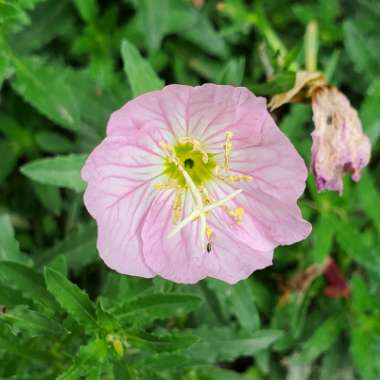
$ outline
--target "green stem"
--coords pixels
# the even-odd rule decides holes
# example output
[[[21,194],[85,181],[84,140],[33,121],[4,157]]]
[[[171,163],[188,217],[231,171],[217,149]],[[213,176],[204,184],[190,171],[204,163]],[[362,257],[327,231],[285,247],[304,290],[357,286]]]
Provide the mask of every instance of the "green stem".
[[[312,72],[317,70],[317,64],[318,42],[318,25],[316,21],[311,21],[307,26],[304,43],[305,49],[305,64],[306,70]]]

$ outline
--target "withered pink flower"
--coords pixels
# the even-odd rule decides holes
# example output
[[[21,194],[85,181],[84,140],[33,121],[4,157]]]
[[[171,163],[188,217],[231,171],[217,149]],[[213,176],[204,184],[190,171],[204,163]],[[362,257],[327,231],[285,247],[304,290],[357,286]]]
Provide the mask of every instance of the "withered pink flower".
[[[315,176],[318,191],[327,190],[337,191],[342,193],[343,187],[342,177],[344,173],[351,173],[353,181],[359,181],[361,169],[369,163],[371,146],[368,137],[363,133],[361,123],[356,110],[350,104],[349,100],[337,88],[324,86],[313,92],[312,99],[313,118],[315,126],[315,129],[312,134],[313,141],[312,150],[312,166]]]
[[[98,223],[98,249],[102,258],[108,266],[121,273],[146,277],[160,276],[179,283],[194,283],[207,276],[233,283],[247,277],[254,271],[271,265],[274,248],[279,245],[291,244],[305,238],[312,228],[302,217],[296,202],[304,190],[307,171],[303,161],[285,135],[281,133],[266,109],[265,99],[255,96],[245,88],[208,84],[197,87],[170,85],[161,90],[147,93],[129,102],[111,116],[107,129],[107,137],[90,155],[82,172],[83,179],[88,183],[84,198],[87,209]]]

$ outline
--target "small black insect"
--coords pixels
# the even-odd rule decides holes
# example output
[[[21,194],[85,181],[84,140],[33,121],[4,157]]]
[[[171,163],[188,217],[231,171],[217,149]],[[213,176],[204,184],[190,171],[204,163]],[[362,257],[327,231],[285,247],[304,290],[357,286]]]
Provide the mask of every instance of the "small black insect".
[[[207,252],[210,253],[212,249],[212,245],[211,242],[208,242],[206,248]]]
[[[331,125],[333,120],[333,119],[332,115],[328,115],[326,120],[327,124],[327,125]]]

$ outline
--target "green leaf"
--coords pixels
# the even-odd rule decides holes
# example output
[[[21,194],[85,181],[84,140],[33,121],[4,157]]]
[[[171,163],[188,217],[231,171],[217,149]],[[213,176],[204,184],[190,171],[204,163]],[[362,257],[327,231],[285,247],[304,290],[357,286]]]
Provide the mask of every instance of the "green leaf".
[[[105,361],[107,354],[107,345],[105,341],[97,339],[87,345],[80,348],[74,359],[72,364],[67,371],[60,375],[56,380],[77,380],[89,374],[94,367]]]
[[[10,261],[28,265],[30,265],[32,260],[25,255],[20,252],[19,244],[16,239],[13,227],[10,219],[7,214],[0,214],[0,260]]]
[[[17,263],[4,261],[0,261],[0,281],[1,281],[8,286],[21,292],[25,297],[41,304],[47,307],[55,309],[58,306],[48,291],[46,290],[42,275],[32,269]]]
[[[89,298],[87,294],[60,273],[48,267],[44,271],[45,280],[49,291],[57,300],[64,310],[65,309],[75,320],[87,327],[97,328],[96,314],[96,310],[94,305]]]
[[[233,58],[226,62],[221,71],[218,79],[218,83],[230,85],[234,85],[238,86],[242,84],[244,76],[245,64],[245,57],[239,57],[237,58]]]
[[[18,55],[31,53],[31,52],[41,48],[57,37],[62,35],[71,28],[74,21],[69,3],[65,1],[48,0],[41,3],[30,13],[30,24],[17,33],[10,36],[10,44],[17,53]]]
[[[363,129],[370,139],[372,144],[375,146],[379,139],[380,135],[380,116],[378,110],[378,106],[380,102],[380,79],[376,79],[370,86],[367,90],[366,96],[360,108],[360,117],[363,124]]]
[[[380,377],[380,365],[378,360],[375,359],[380,355],[380,350],[378,344],[378,340],[371,331],[366,331],[366,329],[362,327],[357,327],[351,330],[351,345],[350,349],[352,354],[354,365],[362,380],[378,380]]]
[[[62,255],[59,255],[53,259],[49,265],[49,267],[60,273],[65,277],[68,277],[68,269],[66,257]]]
[[[66,82],[66,73],[64,68],[56,64],[43,62],[39,59],[31,58],[23,58],[22,60],[12,55],[11,61],[15,69],[16,77],[11,83],[14,90],[41,113],[62,127],[75,131],[80,129],[79,118],[79,114],[73,92]]]
[[[202,13],[198,12],[194,23],[189,27],[185,29],[178,32],[181,36],[188,40],[202,49],[209,54],[213,55],[219,58],[226,58],[229,53],[229,48],[224,39],[219,32],[216,31],[213,25],[209,19]]]
[[[175,293],[169,293],[167,294],[153,294],[137,298],[123,305],[115,310],[114,313],[120,318],[149,321],[157,319],[164,319],[176,317],[186,314],[198,308],[202,302],[201,298],[194,295]]]
[[[6,55],[1,53],[0,54],[0,90],[1,90],[4,79],[5,81],[10,75],[12,70],[8,59]]]
[[[35,361],[47,363],[46,362],[51,362],[52,358],[47,352],[43,351],[37,346],[31,346],[15,338],[15,336],[4,329],[4,325],[3,322],[0,326],[0,352],[2,351],[16,356],[16,358],[21,357],[29,361]]]
[[[376,295],[372,295],[369,288],[367,283],[358,275],[354,275],[350,282],[350,287],[352,291],[352,308],[355,313],[359,314],[363,314],[367,312],[371,312],[374,309],[380,309],[380,300]]]
[[[171,5],[172,5],[170,0],[163,0],[159,1],[153,0],[139,0],[137,3],[138,9],[141,16],[141,24],[145,31],[144,35],[146,40],[146,45],[151,52],[156,51],[160,47],[162,39],[167,32],[170,20],[171,12],[172,12]]]
[[[97,16],[99,11],[97,0],[74,0],[74,3],[79,12],[79,13],[83,20],[89,23],[91,23],[95,22]]]
[[[380,205],[380,191],[377,189],[373,178],[368,170],[365,170],[362,174],[361,180],[358,184],[358,190],[357,192],[360,204],[363,209],[366,213],[372,220],[374,224],[380,233],[380,208],[373,205]]]
[[[37,197],[45,208],[53,213],[54,215],[59,216],[61,212],[62,208],[62,200],[59,189],[55,187],[41,184],[37,182],[33,182],[32,184],[34,192],[35,192]]]
[[[336,225],[337,229],[337,240],[339,244],[343,250],[350,258],[369,270],[377,274],[380,274],[380,259],[379,252],[369,245],[362,234],[357,230],[356,230],[352,224],[339,220],[338,220]]]
[[[373,37],[366,35],[360,25],[355,23],[352,21],[347,21],[343,24],[344,38],[344,42],[347,52],[355,66],[357,72],[363,74],[363,78],[373,79],[377,76],[380,68],[377,45],[378,41],[373,40]]]
[[[218,299],[225,314],[228,321],[232,315],[238,320],[241,327],[252,331],[257,330],[260,326],[260,318],[255,303],[255,296],[249,280],[240,281],[240,282],[232,286],[216,280],[208,280],[207,285],[214,290],[215,294]]]
[[[0,26],[8,27],[9,26],[15,26],[18,24],[24,25],[29,23],[29,17],[20,6],[13,1],[3,0],[0,3]]]
[[[31,310],[26,307],[18,307],[11,310],[7,311],[3,314],[2,313],[0,318],[23,330],[26,330],[31,336],[52,335],[61,335],[66,333],[66,330],[56,321],[49,316],[49,317],[41,313]]]
[[[81,177],[80,172],[88,155],[76,154],[71,155],[63,156],[56,156],[53,158],[49,158],[39,159],[29,163],[21,167],[21,172],[28,177],[37,182],[48,185],[68,188],[80,192],[85,189],[85,184]]]
[[[321,213],[316,223],[314,224],[312,237],[313,241],[313,247],[311,251],[311,254],[313,262],[322,264],[331,252],[335,234],[335,227],[336,219],[335,215],[326,213]]]
[[[0,184],[4,182],[14,169],[16,165],[19,153],[18,154],[16,146],[14,143],[7,140],[0,139],[0,151],[2,154],[2,158],[0,162]]]
[[[72,142],[61,134],[53,131],[44,130],[36,133],[35,138],[36,142],[40,149],[46,152],[51,153],[67,153],[73,150],[74,146]]]
[[[344,325],[342,318],[338,317],[332,317],[324,322],[303,345],[302,350],[296,361],[299,364],[306,364],[310,363],[319,357],[323,353],[327,351],[336,341],[339,337]]]
[[[3,306],[10,307],[24,304],[28,304],[30,302],[25,298],[23,297],[20,291],[12,289],[8,287],[4,284],[1,284],[0,289],[0,305],[5,305]]]
[[[197,329],[189,330],[190,333],[201,338],[202,340],[190,348],[187,352],[191,358],[207,363],[212,363],[224,360],[233,360],[240,356],[251,355],[266,349],[273,343],[282,336],[282,332],[278,330],[263,330],[254,332],[254,333],[243,330],[238,331],[230,328],[221,328],[209,327],[204,327]]]
[[[95,223],[91,222],[78,226],[78,228],[68,234],[64,240],[59,242],[52,248],[42,253],[36,260],[39,265],[45,264],[54,258],[59,255],[63,255],[66,257],[69,267],[75,271],[78,272],[84,267],[92,263],[98,259],[98,254],[96,246],[97,235],[96,234],[97,229]]]
[[[164,336],[157,336],[152,334],[142,333],[137,334],[133,334],[127,333],[127,343],[134,347],[139,348],[145,351],[162,352],[172,352],[186,349],[198,342],[199,338],[196,336],[185,334],[187,335],[177,334],[172,334]]]
[[[135,97],[149,91],[158,90],[164,86],[164,82],[158,77],[147,61],[142,58],[136,47],[126,40],[123,40],[121,48],[121,53],[124,65],[124,69],[129,81],[134,98]]]
[[[247,86],[256,94],[261,95],[273,95],[283,93],[291,89],[294,85],[296,76],[294,72],[285,72],[275,75],[269,82],[262,84],[251,84]]]

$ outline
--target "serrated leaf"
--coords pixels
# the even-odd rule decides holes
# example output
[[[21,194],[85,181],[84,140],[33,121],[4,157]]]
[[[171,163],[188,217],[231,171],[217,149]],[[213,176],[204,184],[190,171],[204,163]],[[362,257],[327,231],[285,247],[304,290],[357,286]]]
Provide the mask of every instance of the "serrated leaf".
[[[203,327],[199,329],[188,330],[190,334],[198,336],[202,340],[190,348],[187,352],[191,358],[207,363],[213,363],[224,360],[233,360],[240,356],[251,355],[266,349],[273,343],[282,336],[281,330],[261,330],[253,333],[245,330],[237,330],[230,328],[211,328]]]
[[[58,302],[73,318],[86,327],[97,328],[96,314],[96,310],[94,305],[91,301],[86,293],[66,278],[60,273],[51,268],[47,267],[44,272],[45,279],[49,292],[55,297]]]
[[[136,47],[126,40],[123,40],[121,47],[121,53],[124,65],[124,69],[129,81],[132,91],[133,96],[135,97],[149,91],[158,90],[164,86],[164,82],[158,77],[148,62],[142,58]]]
[[[169,293],[167,294],[153,294],[140,297],[128,303],[125,303],[114,311],[119,318],[143,320],[146,321],[152,321],[156,319],[163,319],[177,317],[188,313],[198,308],[202,302],[202,299],[194,295],[174,293]]]
[[[43,314],[25,307],[18,307],[1,314],[1,319],[2,319],[23,330],[26,330],[31,336],[52,335],[62,335],[67,331],[56,321],[49,316],[49,317]]]
[[[25,255],[21,253],[18,241],[16,240],[14,230],[10,219],[7,214],[0,214],[0,260],[10,261],[19,263],[27,265],[31,265],[31,259]]]
[[[179,334],[173,334],[162,336],[158,336],[151,334],[143,333],[135,334],[127,333],[127,343],[133,347],[141,349],[145,351],[162,352],[171,352],[183,350],[188,348],[200,340],[197,336],[186,334],[187,335]]]
[[[89,374],[92,369],[97,366],[105,360],[107,353],[107,344],[104,340],[96,339],[87,345],[80,348],[73,361],[73,363],[68,370],[56,378],[56,380],[76,380],[85,376]]]
[[[33,161],[21,167],[21,172],[28,177],[37,182],[48,185],[68,188],[80,192],[85,189],[85,184],[81,177],[80,172],[88,155],[76,154],[66,156],[56,156],[53,158],[46,158]]]
[[[58,306],[49,292],[46,290],[42,275],[34,270],[23,265],[17,263],[5,261],[0,261],[0,281],[8,286],[21,292],[25,297],[50,308],[55,308]]]
[[[80,130],[79,117],[79,113],[76,104],[74,95],[71,89],[67,84],[65,79],[66,75],[64,68],[55,64],[42,62],[40,59],[27,58],[19,59],[13,56],[12,63],[15,69],[15,78],[11,83],[14,90],[41,113],[62,127],[75,131]]]

